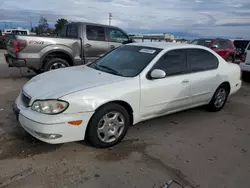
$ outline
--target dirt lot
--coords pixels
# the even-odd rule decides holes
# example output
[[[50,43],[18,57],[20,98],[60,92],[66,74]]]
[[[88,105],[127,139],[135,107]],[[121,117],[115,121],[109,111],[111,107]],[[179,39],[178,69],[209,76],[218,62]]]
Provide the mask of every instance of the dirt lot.
[[[0,170],[0,187],[21,188],[73,188],[88,187],[95,188],[99,187],[122,188],[159,188],[169,180],[173,179],[188,187],[215,188],[250,188],[250,182],[250,115],[250,85],[244,84],[241,90],[231,98],[222,111],[217,113],[210,113],[201,108],[191,110],[141,123],[132,127],[124,141],[116,147],[109,149],[96,149],[89,146],[84,142],[78,142],[59,145],[48,145],[37,140],[28,135],[19,125],[12,113],[11,106],[21,87],[33,74],[22,70],[22,77],[18,69],[8,68],[4,61],[2,50],[0,56]]]

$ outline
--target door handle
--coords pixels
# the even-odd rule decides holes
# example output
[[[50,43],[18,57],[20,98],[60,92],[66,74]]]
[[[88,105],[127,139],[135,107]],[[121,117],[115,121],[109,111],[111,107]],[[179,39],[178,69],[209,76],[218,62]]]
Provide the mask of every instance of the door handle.
[[[113,45],[111,45],[110,48],[113,49],[116,47]]]
[[[92,46],[90,44],[86,44],[85,47],[86,48],[88,48]]]
[[[186,84],[189,83],[189,80],[184,80],[183,79],[182,84]]]

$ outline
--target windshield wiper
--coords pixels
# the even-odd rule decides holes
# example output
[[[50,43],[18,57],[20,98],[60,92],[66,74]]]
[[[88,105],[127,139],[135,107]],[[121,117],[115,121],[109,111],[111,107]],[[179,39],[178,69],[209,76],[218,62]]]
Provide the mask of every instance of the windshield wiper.
[[[122,76],[122,74],[121,74],[117,71],[107,66],[103,65],[97,65],[102,68],[103,68],[116,75]]]

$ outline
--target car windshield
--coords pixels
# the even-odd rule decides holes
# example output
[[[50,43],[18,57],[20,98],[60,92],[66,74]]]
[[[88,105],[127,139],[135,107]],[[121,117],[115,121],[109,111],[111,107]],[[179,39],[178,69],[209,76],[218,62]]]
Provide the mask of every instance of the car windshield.
[[[139,74],[156,56],[163,49],[154,48],[139,46],[128,45],[124,45],[110,52],[101,58],[94,62],[88,65],[89,67],[105,72],[125,77],[133,77]]]
[[[195,40],[190,43],[192,44],[199,45],[207,47],[209,47],[212,41],[211,39],[197,39],[199,40]]]

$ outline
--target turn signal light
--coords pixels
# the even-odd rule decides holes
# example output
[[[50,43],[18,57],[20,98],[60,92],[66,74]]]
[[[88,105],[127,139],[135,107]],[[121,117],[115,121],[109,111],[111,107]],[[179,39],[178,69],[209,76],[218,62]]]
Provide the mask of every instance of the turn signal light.
[[[82,122],[82,120],[76,120],[74,121],[69,121],[68,124],[75,125],[80,125]]]

